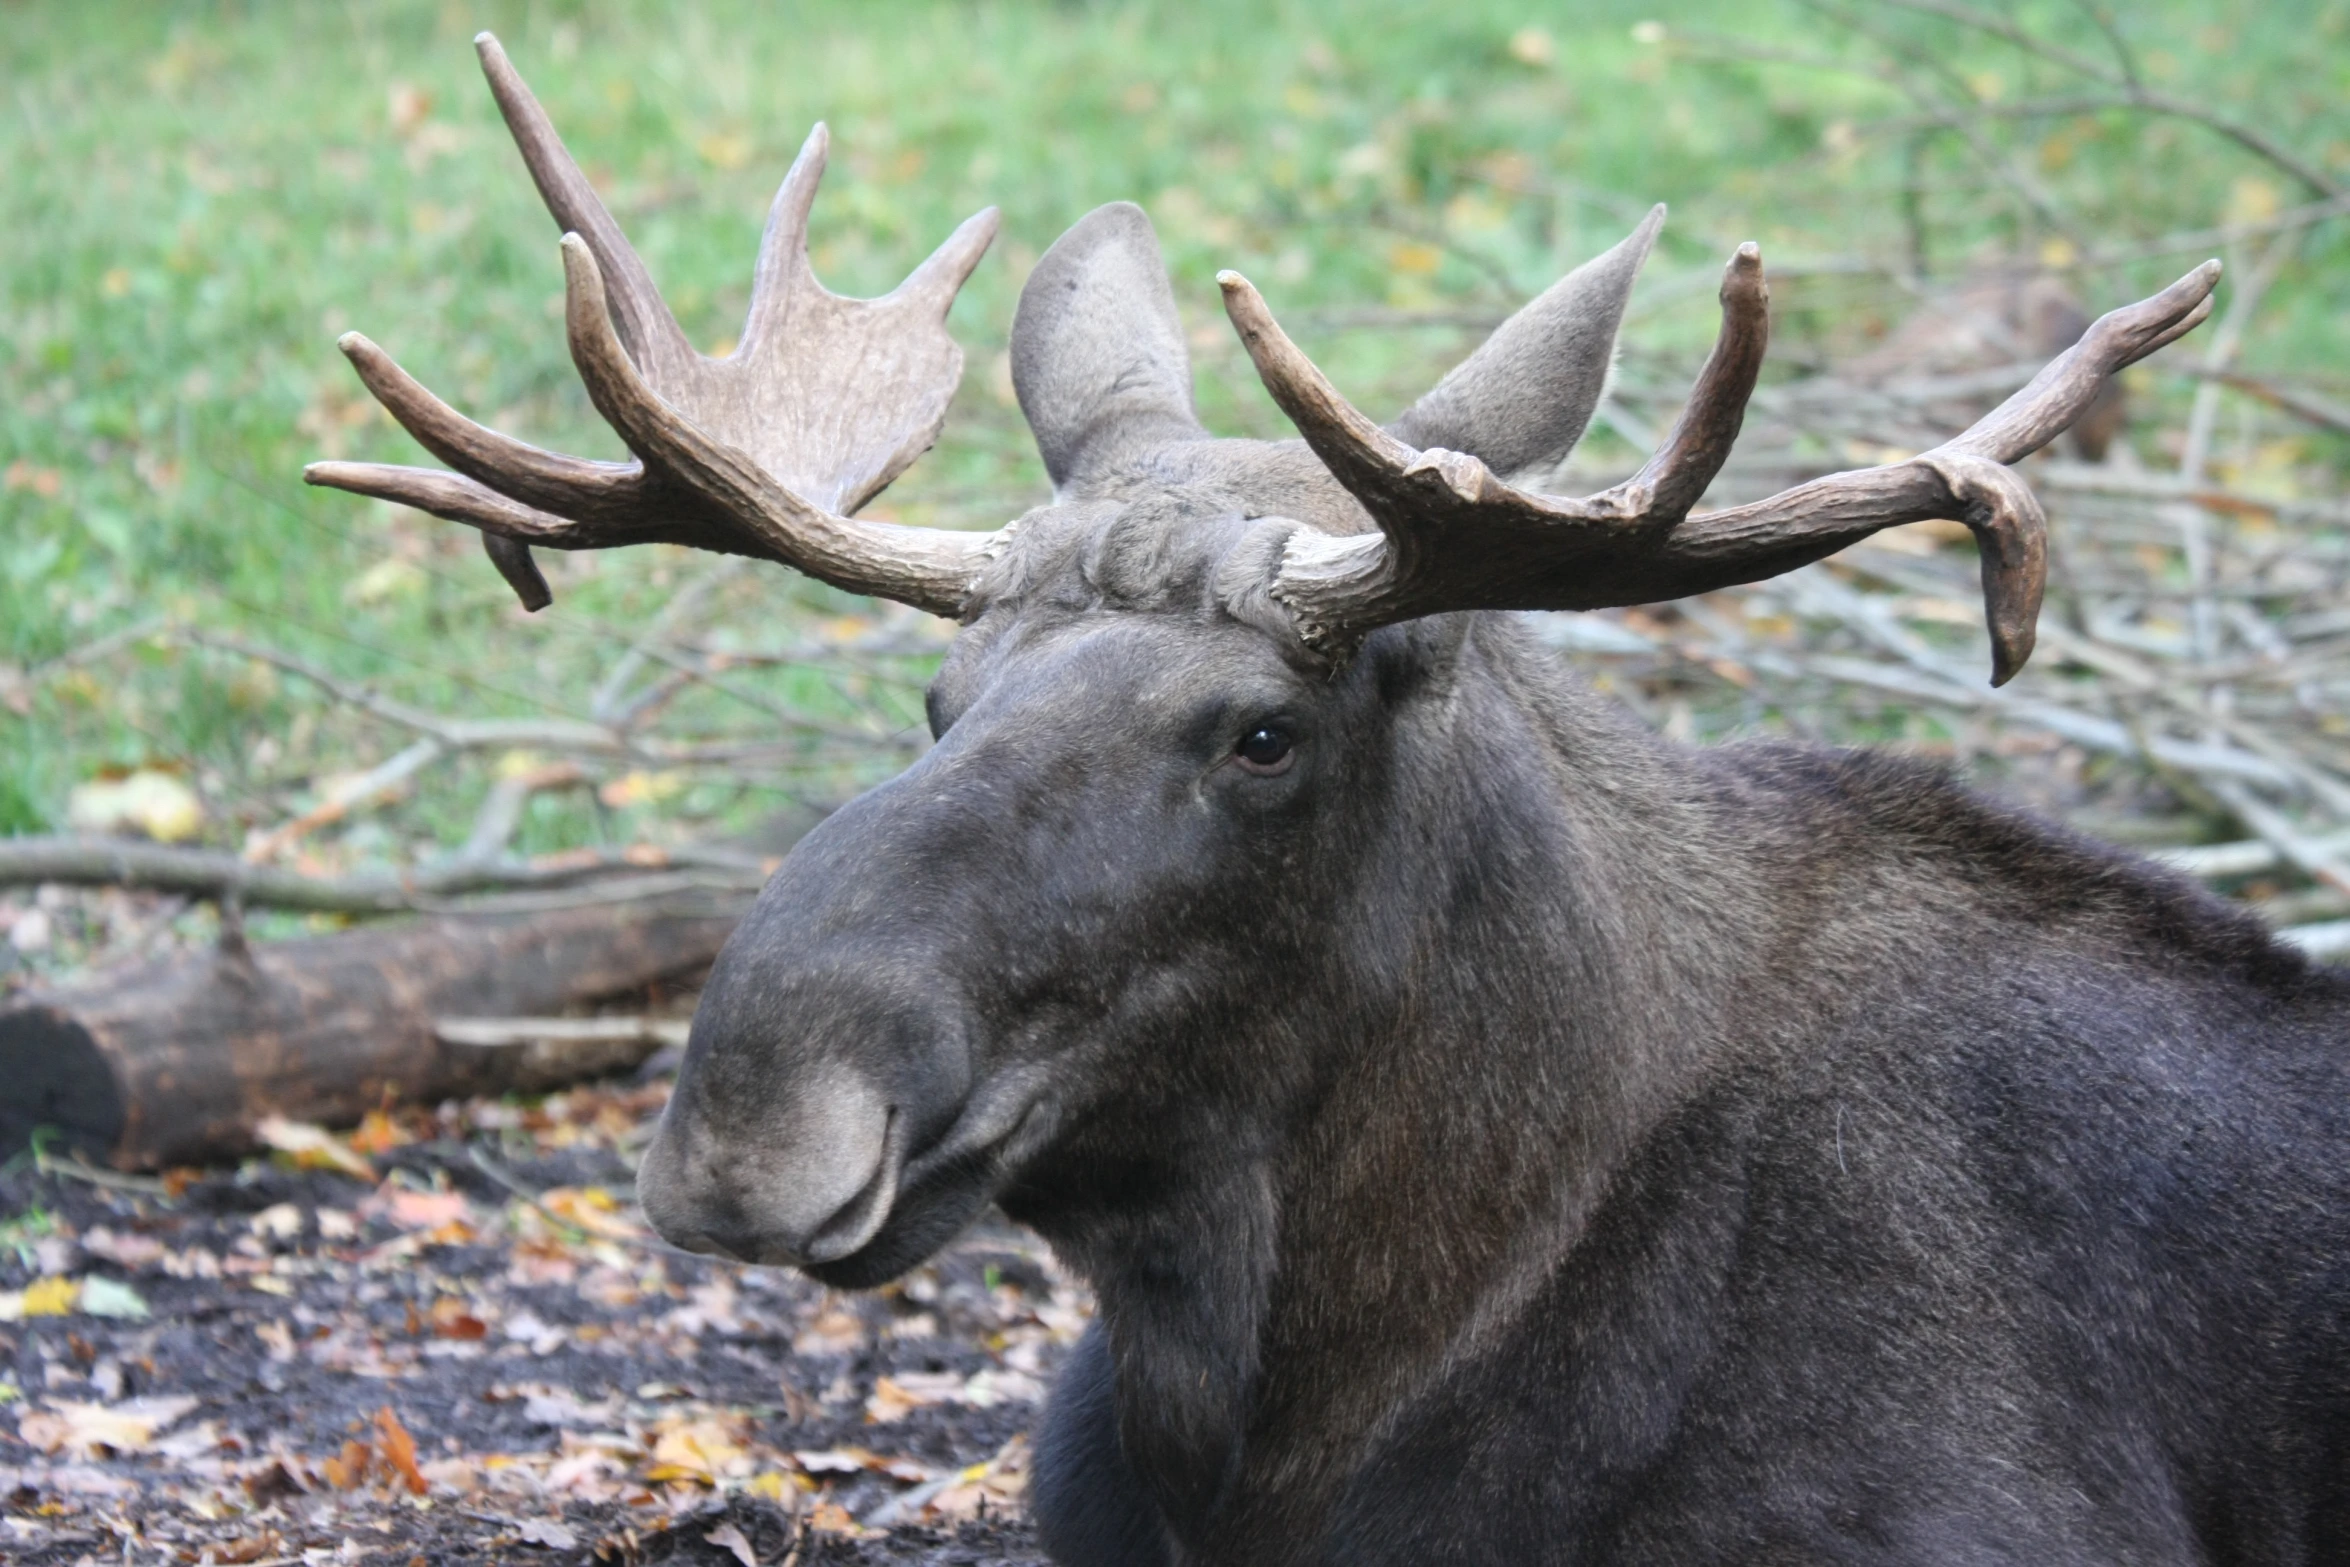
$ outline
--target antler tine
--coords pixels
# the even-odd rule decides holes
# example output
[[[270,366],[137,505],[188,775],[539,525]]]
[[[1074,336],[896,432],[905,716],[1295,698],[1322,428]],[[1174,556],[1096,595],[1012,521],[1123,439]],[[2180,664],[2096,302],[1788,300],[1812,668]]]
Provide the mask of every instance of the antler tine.
[[[2047,444],[2079,417],[2106,378],[2152,354],[2205,321],[2214,307],[2213,292],[2223,267],[2215,258],[2200,265],[2155,296],[2101,316],[2080,339],[1996,409],[1949,446],[2011,464]]]
[[[968,278],[983,257],[998,232],[1001,217],[997,208],[991,206],[965,220],[889,297],[922,300],[929,303],[942,320]]]
[[[648,497],[642,465],[591,461],[557,453],[511,438],[466,418],[433,394],[362,333],[350,332],[337,342],[370,392],[421,445],[452,468],[534,509],[582,518],[619,517],[641,510]]]
[[[478,33],[474,43],[488,84],[537,188],[560,229],[584,235],[597,251],[616,298],[616,325],[631,354],[649,365],[656,357],[679,363],[693,351],[638,256],[568,150],[544,110],[512,64],[493,32]]]
[[[1258,291],[1242,274],[1228,269],[1217,274],[1227,312],[1269,394],[1332,473],[1382,520],[1386,489],[1400,485],[1420,453],[1354,407],[1282,329]]]
[[[1341,659],[1373,628],[1422,615],[1464,609],[1588,609],[1654,602],[1774,576],[1821,558],[1885,527],[1933,518],[1962,520],[1978,538],[1996,686],[2011,678],[2029,656],[2045,582],[2046,518],[2034,492],[2008,465],[2068,428],[2112,374],[2175,340],[2207,317],[2221,265],[2208,261],[2154,297],[2110,313],[2028,385],[1954,441],[1897,465],[1828,476],[1747,505],[1689,516],[1729,452],[1762,361],[1767,332],[1767,293],[1757,250],[1741,246],[1724,277],[1722,332],[1673,434],[1633,480],[1582,502],[1518,489],[1495,478],[1475,456],[1436,449],[1417,451],[1355,410],[1280,330],[1258,293],[1236,274],[1222,274],[1227,309],[1268,390],[1333,475],[1372,514],[1380,535],[1335,537],[1300,528],[1290,534],[1269,592],[1288,607],[1306,643]]]
[[[528,507],[464,476],[435,469],[388,464],[321,461],[305,467],[305,482],[406,505],[480,530],[487,542],[572,551],[649,543],[669,543],[787,563],[784,558],[755,538],[716,535],[680,509],[655,521],[643,516],[623,523],[584,523]]]
[[[821,120],[814,125],[777,191],[764,232],[756,264],[750,305],[739,351],[747,357],[772,338],[776,328],[788,319],[793,296],[814,282],[806,247],[810,213],[828,160],[830,130]]]
[[[1717,339],[1682,412],[1662,446],[1632,480],[1594,499],[1595,505],[1611,496],[1624,495],[1630,512],[1659,517],[1683,517],[1704,494],[1732,450],[1764,359],[1768,340],[1768,292],[1758,246],[1749,241],[1739,246],[1726,268],[1719,296],[1723,316]]]

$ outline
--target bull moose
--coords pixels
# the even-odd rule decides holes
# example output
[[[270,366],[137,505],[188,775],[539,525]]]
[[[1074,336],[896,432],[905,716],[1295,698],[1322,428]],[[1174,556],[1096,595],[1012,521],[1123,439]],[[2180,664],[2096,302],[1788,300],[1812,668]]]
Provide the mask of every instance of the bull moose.
[[[2206,318],[2217,263],[2101,320],[2012,399],[1944,447],[1728,509],[1692,512],[1731,446],[1765,346],[1766,289],[1752,245],[1727,264],[1720,336],[1677,426],[1638,476],[1587,500],[1541,493],[1600,398],[1623,308],[1663,213],[1538,297],[1392,423],[1365,418],[1298,351],[1245,279],[1223,275],[1224,306],[1300,441],[1213,439],[1196,419],[1169,278],[1138,207],[1103,206],[1062,236],[1026,280],[1010,342],[1015,387],[1053,483],[1052,502],[984,535],[853,520],[934,439],[961,368],[943,317],[996,225],[983,211],[884,298],[838,298],[815,282],[804,240],[827,140],[817,127],[774,202],[739,349],[700,356],[495,41],[480,39],[488,80],[562,234],[571,355],[629,462],[557,456],[468,422],[356,334],[341,344],[372,393],[449,471],[329,462],[308,478],[470,523],[528,605],[549,599],[530,552],[663,541],[764,558],[961,623],[927,700],[934,747],[810,832],[774,875],[709,977],[675,1094],[640,1170],[645,1211],[677,1245],[864,1288],[920,1263],[991,1203],[1035,1228],[1098,1292],[1100,1315],[1063,1370],[1039,1435],[1032,1510],[1062,1563],[2322,1562],[2350,1560],[2350,986],[2185,882],[1889,757],[1768,743],[1691,750],[1651,734],[1579,685],[1506,611],[1634,605],[1782,574],[1893,523],[1958,518],[1979,540],[1997,680],[2027,658],[2044,574],[2044,516],[2011,464],[2060,433],[2110,378]]]

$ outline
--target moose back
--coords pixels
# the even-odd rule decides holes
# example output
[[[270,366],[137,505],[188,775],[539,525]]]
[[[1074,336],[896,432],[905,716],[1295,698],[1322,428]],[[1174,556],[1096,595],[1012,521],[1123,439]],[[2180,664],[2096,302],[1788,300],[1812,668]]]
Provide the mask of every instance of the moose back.
[[[1761,259],[1744,246],[1725,273],[1722,335],[1665,446],[1633,480],[1582,500],[1541,491],[1598,402],[1625,302],[1663,214],[1532,302],[1426,396],[1383,427],[1347,404],[1231,273],[1225,306],[1300,442],[1216,440],[1197,423],[1169,281],[1139,208],[1102,207],[1052,246],[1025,285],[1011,339],[1015,386],[1055,487],[1052,501],[993,534],[938,533],[853,518],[933,440],[961,367],[942,318],[995,228],[983,212],[888,297],[849,301],[815,283],[803,243],[826,140],[815,131],[776,198],[741,347],[721,361],[698,355],[493,39],[483,65],[563,238],[572,357],[632,460],[597,464],[533,448],[465,420],[355,334],[343,346],[371,390],[450,471],[327,462],[309,477],[475,525],[526,604],[549,598],[530,552],[661,540],[762,557],[961,622],[928,701],[936,745],[903,775],[844,806],[792,851],[718,961],[640,1187],[648,1215],[676,1244],[866,1287],[918,1264],[991,1202],[1034,1227],[1097,1288],[1101,1314],[1064,1371],[1039,1435],[1033,1513],[1062,1563],[2318,1562],[2350,1559],[2350,994],[2200,890],[1899,761],[1769,744],[1689,751],[1639,729],[1552,664],[1503,610],[1639,603],[1783,573],[1892,523],[1955,517],[1979,539],[1997,680],[2029,656],[2046,540],[2034,495],[2008,466],[2065,430],[2115,374],[2205,318],[2217,265],[2113,314],[1961,438],[1904,463],[1821,479],[1748,506],[1692,513],[1733,442],[1767,334]]]

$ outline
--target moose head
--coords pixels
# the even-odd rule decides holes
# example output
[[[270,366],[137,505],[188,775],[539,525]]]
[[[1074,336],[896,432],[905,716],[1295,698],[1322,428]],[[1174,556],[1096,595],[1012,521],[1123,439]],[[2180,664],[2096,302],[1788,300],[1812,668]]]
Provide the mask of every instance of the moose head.
[[[766,559],[960,622],[927,704],[936,744],[905,773],[841,807],[793,849],[731,941],[705,988],[677,1089],[640,1174],[646,1212],[677,1245],[871,1286],[923,1260],[992,1202],[1033,1223],[1103,1288],[1130,1455],[1168,1518],[1194,1517],[1225,1481],[1247,1400],[1263,1395],[1272,1296],[1302,1276],[1289,1249],[1346,1231],[1349,1192],[1402,1181],[1357,1259],[1367,1302],[1412,1285],[1399,1232],[1438,1235],[1443,1277],[1491,1277],[1566,1158],[1596,1161],[1638,1124],[1677,1041],[1711,1037],[1739,917],[1643,869],[1709,827],[1708,785],[1547,671],[1498,611],[1637,605],[1775,576],[1911,520],[1959,519],[1978,539],[1997,683],[2026,661],[2043,586],[2044,515],[2011,465],[2058,435],[2113,375],[2206,319],[2217,263],[2109,316],[1972,430],[1906,462],[1818,479],[1748,505],[1694,511],[1729,452],[1765,351],[1768,295],[1753,244],[1728,260],[1719,338],[1664,446],[1631,480],[1584,499],[1543,492],[1601,399],[1627,299],[1664,212],[1530,302],[1421,399],[1384,426],[1354,408],[1289,339],[1246,279],[1222,274],[1223,306],[1299,441],[1217,439],[1196,419],[1171,284],[1140,208],[1103,206],[1062,236],[1026,280],[1010,342],[1014,385],[1054,486],[1052,500],[994,533],[923,530],[853,517],[935,439],[961,368],[943,317],[997,226],[983,211],[884,298],[847,300],[816,283],[804,244],[827,141],[816,128],[775,199],[740,346],[720,360],[698,354],[494,39],[482,37],[488,81],[562,234],[570,350],[592,400],[633,456],[595,463],[528,446],[460,416],[356,333],[341,345],[372,393],[451,472],[333,461],[307,478],[469,523],[528,607],[549,602],[530,551],[668,542]],[[1557,1101],[1538,1129],[1507,1130],[1516,1109]]]

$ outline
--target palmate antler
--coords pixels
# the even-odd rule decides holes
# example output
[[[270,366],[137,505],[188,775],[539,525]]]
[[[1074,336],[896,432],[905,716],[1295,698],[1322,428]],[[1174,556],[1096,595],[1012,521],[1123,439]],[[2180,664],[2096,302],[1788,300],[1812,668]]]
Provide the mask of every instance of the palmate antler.
[[[628,463],[594,462],[543,450],[482,427],[441,402],[367,338],[352,332],[340,344],[369,389],[417,441],[456,471],[325,461],[306,468],[307,481],[395,501],[479,528],[491,559],[531,610],[552,601],[529,548],[586,549],[658,541],[777,560],[836,586],[955,616],[997,536],[850,520],[850,516],[934,443],[962,369],[962,354],[943,325],[955,295],[997,230],[993,207],[971,217],[892,294],[866,301],[832,295],[815,279],[806,254],[807,217],[826,161],[827,129],[816,125],[780,188],[762,241],[746,328],[734,353],[712,360],[689,344],[641,262],[491,34],[476,38],[484,73],[544,200],[562,229],[570,349],[594,405],[634,454]]]
[[[1468,609],[1590,609],[1657,602],[1778,575],[1825,556],[1887,526],[1941,517],[1964,522],[1977,536],[1994,655],[1993,684],[2005,683],[2029,657],[2045,580],[2046,520],[2032,489],[2007,466],[2052,440],[2078,416],[2109,377],[2189,331],[2209,315],[2221,263],[2209,261],[2152,298],[2109,313],[2026,386],[1957,439],[1897,465],[1826,476],[1745,506],[1689,515],[1731,450],[1765,352],[1768,301],[1758,249],[1748,243],[1730,261],[1721,292],[1722,330],[1681,417],[1660,451],[1629,481],[1586,499],[1559,498],[1507,485],[1474,456],[1437,448],[1417,450],[1355,409],[1281,330],[1256,290],[1235,272],[1220,275],[1227,309],[1270,393],[1331,473],[1368,510],[1380,531],[1343,537],[1301,528],[1289,537],[1271,594],[1288,608],[1308,643],[1341,658],[1372,629],[1429,614]]]

